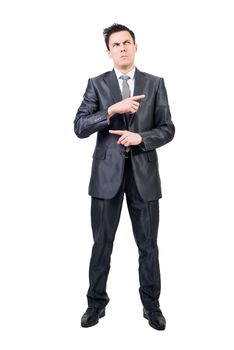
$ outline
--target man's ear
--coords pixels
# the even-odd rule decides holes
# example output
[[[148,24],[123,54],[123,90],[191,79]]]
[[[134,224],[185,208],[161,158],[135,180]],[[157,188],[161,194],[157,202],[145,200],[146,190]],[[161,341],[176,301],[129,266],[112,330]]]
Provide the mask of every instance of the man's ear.
[[[138,47],[138,46],[135,42],[135,49],[137,53]]]
[[[108,57],[111,58],[112,58],[111,52],[108,50],[107,51]]]

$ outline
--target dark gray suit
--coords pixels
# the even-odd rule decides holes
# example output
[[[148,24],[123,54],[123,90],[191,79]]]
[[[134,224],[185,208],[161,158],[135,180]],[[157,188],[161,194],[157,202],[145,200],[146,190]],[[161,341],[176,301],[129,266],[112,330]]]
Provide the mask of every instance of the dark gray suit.
[[[107,112],[109,106],[122,100],[120,89],[114,70],[103,74],[95,78],[90,79],[81,105],[78,110],[74,123],[75,134],[82,139],[97,131],[97,141],[93,156],[92,172],[89,187],[89,193],[92,197],[91,215],[94,243],[90,263],[89,276],[90,286],[87,294],[89,306],[98,308],[105,307],[109,301],[106,291],[106,284],[110,266],[110,260],[114,239],[120,216],[124,194],[125,192],[134,235],[139,251],[139,266],[140,294],[142,302],[146,310],[156,310],[159,306],[159,298],[161,285],[158,256],[157,237],[159,218],[159,205],[158,200],[161,196],[161,188],[156,150],[173,139],[175,129],[171,119],[166,90],[163,79],[140,71],[136,69],[134,95],[146,95],[141,101],[139,111],[133,115],[116,115],[111,118],[109,123]],[[109,133],[108,129],[121,130],[128,130],[138,133],[142,136],[142,144],[130,147],[130,157],[126,159],[126,151],[124,146],[117,144],[118,136]],[[125,118],[129,118],[127,123]]]
[[[118,191],[122,181],[124,165],[124,146],[117,144],[117,140],[119,136],[109,134],[108,129],[126,130],[125,117],[118,115],[113,116],[110,120],[110,125],[108,125],[107,112],[108,107],[113,104],[122,100],[118,82],[114,71],[111,71],[89,80],[82,104],[78,110],[74,124],[76,135],[81,138],[87,137],[95,132],[98,132],[96,147],[93,156],[93,163],[89,189],[89,194],[95,197],[109,199],[114,197]],[[143,140],[142,145],[131,147],[131,156],[134,178],[139,192],[142,198],[146,201],[155,200],[161,198],[161,189],[157,158],[156,148],[160,147],[172,140],[175,130],[171,118],[166,91],[163,79],[140,71],[136,69],[135,76],[135,84],[134,95],[139,95],[144,94],[145,98],[140,101],[140,108],[137,113],[129,117],[129,130],[138,133],[142,136]]]

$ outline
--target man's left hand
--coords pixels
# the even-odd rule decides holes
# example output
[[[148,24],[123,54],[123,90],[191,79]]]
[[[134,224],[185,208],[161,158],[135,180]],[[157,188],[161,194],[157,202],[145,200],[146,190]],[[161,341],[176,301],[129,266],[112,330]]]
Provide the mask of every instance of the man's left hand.
[[[137,133],[131,132],[127,130],[109,130],[109,133],[122,136],[118,139],[117,143],[120,144],[121,144],[126,147],[138,145],[142,142],[142,137]]]

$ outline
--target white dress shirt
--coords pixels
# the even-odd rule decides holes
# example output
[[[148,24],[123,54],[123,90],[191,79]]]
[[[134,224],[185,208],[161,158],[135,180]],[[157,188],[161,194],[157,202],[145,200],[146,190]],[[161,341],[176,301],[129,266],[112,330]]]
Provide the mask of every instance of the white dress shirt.
[[[135,72],[135,68],[136,70],[135,66],[131,71],[126,74],[126,75],[130,77],[127,82],[128,82],[131,94],[131,98],[132,97],[134,92],[135,78],[134,79]],[[115,67],[114,70],[116,74],[118,81],[121,93],[122,91],[122,89],[123,79],[119,79],[121,78],[119,77],[123,75],[123,73],[119,72]]]

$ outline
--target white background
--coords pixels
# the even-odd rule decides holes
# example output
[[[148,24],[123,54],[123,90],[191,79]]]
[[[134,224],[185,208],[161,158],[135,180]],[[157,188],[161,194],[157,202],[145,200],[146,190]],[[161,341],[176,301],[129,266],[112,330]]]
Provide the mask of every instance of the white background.
[[[233,17],[230,1],[127,1],[42,1],[9,1],[1,1],[0,14],[1,54],[0,94],[1,98],[0,124],[1,178],[1,236],[0,341],[1,349],[93,349],[147,348],[188,350],[199,349],[233,349],[232,329],[233,325],[233,210],[233,66]],[[90,223],[90,198],[87,193],[95,135],[83,140],[78,139],[73,132],[73,121],[84,92],[88,78],[112,69],[112,62],[108,59],[101,31],[114,22],[125,24],[134,30],[139,48],[136,60],[137,68],[164,77],[176,133],[174,141],[158,151],[163,190],[159,239],[162,284],[161,307],[167,319],[167,329],[164,333],[153,330],[142,316],[142,308],[138,292],[137,252],[125,204],[116,237],[108,286],[110,301],[106,315],[97,326],[87,329],[80,328],[80,318],[86,308],[86,295],[88,284],[88,267],[92,243]]]

